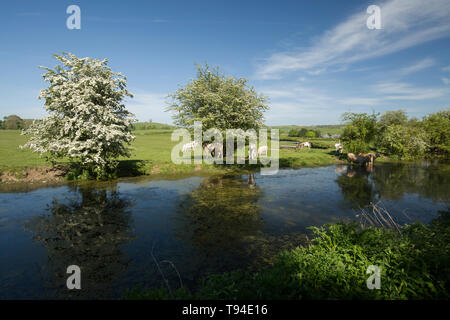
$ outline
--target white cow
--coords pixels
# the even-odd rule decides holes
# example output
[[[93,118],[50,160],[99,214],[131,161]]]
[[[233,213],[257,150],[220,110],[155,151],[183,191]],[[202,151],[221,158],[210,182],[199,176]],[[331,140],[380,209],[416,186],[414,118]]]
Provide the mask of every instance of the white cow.
[[[200,144],[196,141],[193,141],[189,143],[183,145],[182,150],[183,153],[189,151],[194,151],[194,149]]]
[[[217,142],[212,142],[214,143],[207,144],[204,148],[204,152],[207,154],[212,155],[213,150],[215,153],[214,157],[219,158],[223,157],[223,146],[222,144]]]
[[[250,144],[249,145],[249,160],[254,160],[258,157],[257,156],[256,144],[252,144],[254,143]]]
[[[301,142],[303,143],[298,143],[297,147],[296,145],[296,150],[297,150],[304,147],[308,147],[310,150],[311,146],[310,142]]]
[[[268,147],[266,146],[261,146],[258,148],[258,152],[257,152],[260,157],[263,153],[267,156],[268,152]]]
[[[340,141],[340,139],[338,143],[334,145],[336,150],[336,154],[337,152],[342,153],[343,151],[343,146]]]

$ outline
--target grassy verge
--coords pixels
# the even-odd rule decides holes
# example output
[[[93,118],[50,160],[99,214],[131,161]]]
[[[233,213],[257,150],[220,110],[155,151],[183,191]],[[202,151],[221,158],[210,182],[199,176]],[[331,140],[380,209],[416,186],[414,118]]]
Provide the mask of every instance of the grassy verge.
[[[152,130],[139,130],[134,132],[136,138],[132,145],[133,150],[131,158],[120,159],[118,177],[125,177],[154,174],[176,174],[201,171],[217,173],[224,172],[237,172],[257,168],[257,166],[239,165],[194,165],[176,165],[171,162],[171,150],[178,142],[171,142],[171,130],[154,129]],[[21,180],[25,176],[30,177],[30,168],[40,172],[39,177],[49,170],[49,166],[43,158],[27,149],[22,150],[18,147],[26,142],[26,137],[20,135],[20,131],[6,130],[0,130],[0,178],[4,173],[13,179]],[[305,149],[299,151],[280,149],[280,168],[296,168],[304,166],[316,166],[332,164],[338,162],[331,148],[333,143],[324,139],[315,139],[312,143],[314,148],[310,150]],[[66,161],[61,161],[61,166],[67,165]]]
[[[150,290],[138,287],[128,291],[125,296],[126,299],[300,299],[449,299],[450,279],[450,212],[441,212],[440,217],[432,221],[430,225],[416,223],[397,230],[387,230],[373,227],[361,228],[355,223],[346,224],[342,223],[330,224],[320,228],[312,228],[316,236],[308,246],[281,252],[272,265],[260,271],[242,270],[211,276],[201,281],[199,288],[194,293],[183,287],[169,292],[164,288]],[[369,265],[377,265],[380,269],[381,289],[368,290],[367,281],[369,276],[366,272]]]

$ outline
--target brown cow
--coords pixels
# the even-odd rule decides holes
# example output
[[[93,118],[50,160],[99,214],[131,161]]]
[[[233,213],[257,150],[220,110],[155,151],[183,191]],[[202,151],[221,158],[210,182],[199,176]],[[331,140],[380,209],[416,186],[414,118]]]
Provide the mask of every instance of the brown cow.
[[[366,165],[372,161],[372,157],[370,156],[365,156],[361,153],[359,153],[357,157],[354,153],[348,153],[347,156],[348,163],[354,162],[362,166],[365,165]],[[373,165],[373,162],[372,163]]]
[[[359,157],[363,157],[369,160],[366,163],[366,165],[373,167],[375,159],[379,156],[378,155],[374,153],[369,153],[365,154],[363,153],[359,153],[358,155]]]

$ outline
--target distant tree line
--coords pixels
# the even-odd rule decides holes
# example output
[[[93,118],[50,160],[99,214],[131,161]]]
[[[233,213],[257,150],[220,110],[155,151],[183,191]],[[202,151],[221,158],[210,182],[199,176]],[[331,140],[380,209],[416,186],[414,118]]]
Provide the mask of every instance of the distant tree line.
[[[31,119],[23,119],[16,115],[11,115],[3,117],[3,120],[0,120],[0,129],[13,130],[17,130],[28,129],[34,121]]]
[[[444,110],[424,117],[420,120],[416,118],[412,118],[408,119],[406,112],[402,110],[389,111],[380,116],[379,114],[353,113],[344,113],[343,119],[346,124],[341,139],[347,152],[366,152],[372,150],[401,159],[412,159],[424,157],[432,155],[442,155],[448,157],[450,154],[450,110]]]
[[[320,130],[309,130],[305,128],[296,129],[294,128],[288,132],[288,136],[291,137],[304,137],[311,138],[320,137],[321,135],[321,134]]]
[[[137,122],[132,124],[132,130],[153,130],[151,129],[160,130],[170,130],[174,128],[175,127],[167,124],[157,123],[151,120],[147,122]]]

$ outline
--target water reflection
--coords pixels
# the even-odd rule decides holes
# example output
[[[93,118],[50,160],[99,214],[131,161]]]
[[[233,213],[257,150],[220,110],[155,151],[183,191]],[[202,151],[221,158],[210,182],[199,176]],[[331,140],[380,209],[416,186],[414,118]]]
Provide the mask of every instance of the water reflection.
[[[248,260],[251,249],[248,245],[251,239],[257,236],[261,231],[262,221],[260,217],[260,207],[257,202],[263,192],[254,184],[254,177],[247,179],[251,182],[246,184],[245,180],[229,176],[216,176],[205,179],[197,189],[185,196],[179,207],[179,212],[182,222],[177,230],[179,237],[191,244],[195,251],[200,263],[199,267],[211,270],[218,270],[238,265],[243,259]]]
[[[64,200],[54,199],[49,208],[50,214],[38,216],[32,219],[27,229],[34,233],[33,239],[39,244],[45,247],[48,257],[45,273],[47,277],[47,287],[51,288],[59,298],[105,298],[104,294],[115,278],[124,271],[129,263],[120,249],[120,245],[131,240],[130,202],[121,198],[113,186],[109,188],[72,187],[72,191],[80,195],[75,199]],[[67,290],[66,285],[67,274],[66,270],[69,265],[78,265],[81,269],[81,279],[82,290]]]
[[[448,170],[443,170],[442,166],[431,163],[423,163],[414,165],[392,164],[378,164],[373,168],[368,168],[353,166],[341,165],[335,167],[335,172],[339,175],[335,181],[340,188],[344,198],[350,206],[355,203],[361,207],[366,207],[375,202],[381,199],[390,200],[400,200],[407,194],[418,194],[419,196],[441,202],[449,202],[450,188],[450,175]]]
[[[437,201],[448,202],[450,195],[450,173],[447,166],[443,167],[432,163],[424,163],[420,165],[418,164],[406,166],[399,164],[381,166],[376,168],[376,172],[373,177],[374,184],[376,188],[377,193],[384,198],[392,200],[400,199],[406,193],[413,193],[425,198],[429,198]]]
[[[354,167],[350,166],[346,166],[346,171],[342,170],[341,175],[337,178],[335,182],[340,188],[343,196],[350,206],[354,206],[355,202],[359,207],[364,207],[368,206],[372,202],[374,202],[377,195],[374,191],[374,187],[370,177],[371,170],[368,170],[364,167],[356,166]]]

